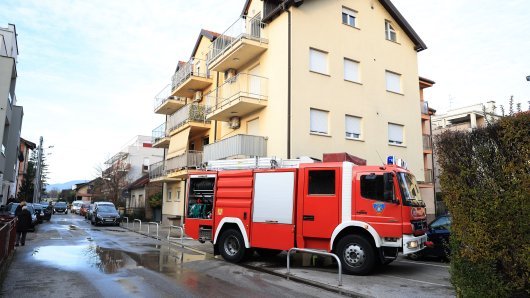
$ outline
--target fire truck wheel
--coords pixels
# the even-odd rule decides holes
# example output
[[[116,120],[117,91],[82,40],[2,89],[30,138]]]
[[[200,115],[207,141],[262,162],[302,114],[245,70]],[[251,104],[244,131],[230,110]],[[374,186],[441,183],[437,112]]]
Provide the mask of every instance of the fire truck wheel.
[[[239,231],[234,229],[230,229],[223,232],[221,236],[219,241],[220,245],[220,253],[224,259],[230,262],[237,263],[243,260],[246,254],[246,250],[243,237]]]
[[[375,255],[373,247],[365,237],[358,235],[348,235],[340,240],[337,247],[337,254],[341,262],[343,271],[348,274],[362,275],[367,274],[372,271],[375,265]]]

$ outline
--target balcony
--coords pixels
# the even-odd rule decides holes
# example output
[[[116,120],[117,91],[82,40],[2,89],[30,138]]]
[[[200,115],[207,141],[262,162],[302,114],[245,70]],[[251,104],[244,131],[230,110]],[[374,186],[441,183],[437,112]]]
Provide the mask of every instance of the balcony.
[[[160,161],[149,166],[149,178],[151,182],[164,182],[175,181],[178,179],[170,178],[167,175],[166,165],[165,161]]]
[[[257,111],[267,106],[268,92],[268,79],[264,77],[242,73],[236,76],[228,79],[217,89],[211,92],[206,96],[208,105],[207,116],[207,120],[215,120],[228,122],[232,117],[236,116],[241,117]]]
[[[248,18],[245,15],[233,24],[222,34],[216,38],[210,47],[207,57],[207,63],[210,70],[218,71],[222,72],[228,69],[238,69],[268,49],[268,41],[266,38],[264,28],[266,23],[262,23],[260,17]]]
[[[172,78],[172,91],[171,95],[176,96],[192,98],[194,95],[195,91],[201,91],[206,88],[212,84],[212,80],[207,69],[205,61],[196,58],[192,58],[177,71]]]
[[[153,147],[156,148],[168,148],[170,140],[170,139],[166,133],[166,123],[162,123],[161,125],[154,129],[153,128],[152,134],[152,138],[151,142]]]
[[[166,130],[166,135],[169,136],[173,135],[191,126],[190,134],[192,134],[210,129],[210,121],[206,119],[206,106],[197,104],[188,104],[169,117],[167,121]]]
[[[267,140],[265,137],[240,134],[204,146],[204,160],[205,162],[213,160],[240,157],[251,157],[255,156],[262,157],[267,155]]]
[[[432,153],[432,140],[431,135],[427,134],[423,134],[422,136],[423,142],[423,150],[426,151],[431,151]]]
[[[433,183],[433,170],[431,169],[425,169],[424,172],[425,174],[425,178],[424,183]]]
[[[166,160],[166,170],[169,178],[184,178],[187,174],[187,170],[191,168],[191,169],[195,169],[200,167],[203,161],[203,152],[199,151],[188,150],[184,153],[175,157]]]
[[[171,95],[172,87],[170,83],[166,87],[155,96],[154,107],[154,112],[158,114],[170,115],[186,104],[186,98],[178,97]]]
[[[428,102],[424,101],[421,101],[420,104],[421,111],[421,115],[422,119],[429,119],[430,115],[429,113],[429,109]]]

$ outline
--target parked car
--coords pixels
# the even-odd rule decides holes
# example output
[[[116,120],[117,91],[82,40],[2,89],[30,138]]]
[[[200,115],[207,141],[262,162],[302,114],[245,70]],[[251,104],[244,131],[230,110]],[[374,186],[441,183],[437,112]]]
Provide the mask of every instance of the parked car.
[[[91,224],[96,225],[96,226],[101,224],[104,225],[114,225],[119,226],[121,218],[113,203],[107,202],[96,202],[94,205],[94,209],[92,213],[91,220]]]
[[[429,247],[427,247],[417,253],[409,254],[408,257],[415,260],[420,259],[426,257],[434,257],[438,258],[447,259],[450,257],[450,253],[449,240],[451,232],[450,232],[452,220],[450,215],[444,215],[438,217],[431,222],[428,226],[428,233],[427,231],[428,240],[433,244]]]
[[[86,217],[86,214],[90,205],[91,204],[82,204],[79,210],[79,214],[82,216]]]
[[[53,213],[53,207],[50,208],[49,205],[49,203],[43,202],[42,201],[40,205],[43,207],[44,218],[42,219],[50,221],[52,213]]]
[[[32,220],[31,231],[35,232],[35,228],[38,222],[37,216],[35,213],[35,209],[34,209],[32,204],[29,203],[27,204],[28,212],[29,210],[32,216]],[[16,209],[19,205],[19,203],[11,203],[6,206],[6,210],[10,215],[15,216],[15,213]]]
[[[81,206],[83,203],[83,201],[79,200],[72,202],[71,210],[70,211],[75,214],[79,214]]]
[[[68,212],[67,206],[66,202],[57,202],[54,207],[54,213],[62,213],[67,214]]]
[[[85,215],[85,218],[89,220],[90,220],[94,209],[95,204],[94,206],[94,204],[90,204],[88,209]]]
[[[39,224],[43,222],[45,214],[44,213],[44,209],[42,205],[37,203],[36,202],[33,206],[35,211],[35,215],[37,216],[37,221]]]

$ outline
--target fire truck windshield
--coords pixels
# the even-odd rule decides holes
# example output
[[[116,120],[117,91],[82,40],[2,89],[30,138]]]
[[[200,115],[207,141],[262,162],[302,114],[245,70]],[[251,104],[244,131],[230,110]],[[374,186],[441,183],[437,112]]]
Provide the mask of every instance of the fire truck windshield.
[[[421,197],[420,191],[415,178],[412,174],[409,173],[399,172],[397,176],[399,181],[401,193],[404,201],[404,205],[414,206],[421,207],[425,207],[425,203],[423,201]]]

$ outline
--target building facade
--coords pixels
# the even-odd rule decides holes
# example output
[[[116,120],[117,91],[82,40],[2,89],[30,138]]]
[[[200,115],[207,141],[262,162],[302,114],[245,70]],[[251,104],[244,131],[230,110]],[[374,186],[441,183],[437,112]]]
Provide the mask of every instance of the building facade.
[[[17,76],[17,65],[18,49],[16,27],[12,24],[8,24],[7,28],[0,27],[0,118],[4,124],[0,129],[0,140],[2,141],[0,151],[0,198],[1,204],[4,204],[10,196],[14,196],[16,192],[17,170],[17,165],[19,153],[20,136],[23,114],[23,108],[16,105],[17,101],[15,92]]]
[[[16,190],[14,196],[15,198],[17,193],[18,195],[19,190],[22,185],[24,177],[28,170],[28,163],[30,159],[31,155],[31,151],[36,148],[36,144],[27,140],[20,138],[20,148],[19,157],[17,165],[17,173],[18,173],[16,185]]]
[[[165,161],[153,166],[151,178],[164,182],[164,218],[175,218],[184,213],[185,180],[190,169],[210,160],[255,156],[274,156],[280,158],[292,158],[307,156],[320,159],[325,152],[347,152],[367,160],[368,164],[380,164],[387,155],[394,155],[407,161],[410,169],[420,181],[426,177],[424,160],[420,100],[417,53],[427,47],[389,0],[371,1],[301,1],[247,0],[239,18],[221,34],[202,29],[188,62],[180,62],[170,84],[155,97],[155,112],[166,116],[165,122],[153,131],[154,146],[165,149]]]
[[[418,178],[420,181],[419,185],[422,198],[426,204],[428,221],[430,221],[436,217],[436,206],[434,176],[434,171],[435,163],[434,165],[433,147],[432,132],[431,119],[435,112],[437,111],[431,108],[425,98],[424,90],[433,86],[435,82],[425,78],[420,77],[419,87],[420,87],[421,124],[422,130],[423,156],[423,161],[424,177]]]

